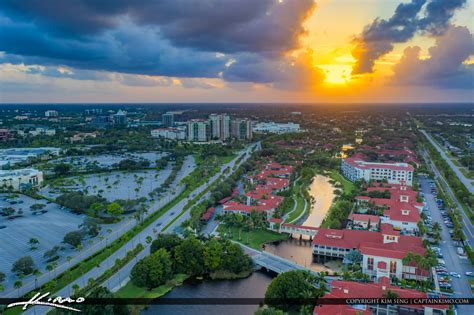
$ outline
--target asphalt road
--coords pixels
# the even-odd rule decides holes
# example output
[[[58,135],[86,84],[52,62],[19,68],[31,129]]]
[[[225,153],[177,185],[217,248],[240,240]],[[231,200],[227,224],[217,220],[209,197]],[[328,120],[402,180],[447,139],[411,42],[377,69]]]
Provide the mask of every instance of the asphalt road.
[[[423,152],[423,156],[425,160],[434,173],[436,177],[441,183],[451,199],[453,200],[456,206],[459,210],[461,214],[463,222],[463,231],[467,238],[467,241],[472,248],[474,244],[474,229],[473,225],[467,216],[458,200],[457,199],[452,190],[448,184],[435,165],[431,161],[427,152]]]
[[[469,279],[465,274],[466,271],[474,271],[473,267],[467,258],[460,257],[457,253],[456,247],[450,237],[449,230],[445,225],[439,209],[436,202],[436,197],[431,192],[430,184],[428,183],[431,181],[425,178],[420,178],[419,181],[421,185],[421,190],[424,194],[433,222],[433,223],[438,222],[442,228],[441,235],[442,240],[439,245],[443,254],[443,259],[449,272],[456,272],[461,275],[461,278],[450,277],[455,297],[473,297],[468,280]],[[459,314],[474,314],[474,306],[469,306],[464,305],[458,306]]]
[[[249,146],[238,154],[237,158],[226,164],[221,167],[221,171],[212,177],[209,181],[197,188],[191,193],[154,222],[137,235],[122,247],[104,261],[101,265],[94,268],[59,291],[55,292],[54,296],[70,296],[73,291],[72,286],[76,284],[83,288],[87,283],[88,279],[95,279],[113,265],[117,258],[123,258],[127,252],[134,248],[138,243],[142,243],[145,248],[136,258],[126,265],[118,272],[108,279],[103,285],[114,291],[118,290],[122,286],[128,281],[129,275],[131,270],[138,260],[149,254],[149,250],[150,244],[144,242],[146,236],[154,236],[154,228],[157,233],[162,231],[165,226],[179,215],[187,203],[204,190],[220,176],[227,167],[231,168],[229,175],[233,173],[233,168],[242,153],[249,153],[255,145],[260,148],[259,143]],[[51,308],[36,306],[27,310],[22,314],[39,315],[46,314]],[[175,222],[169,226],[168,231],[172,231],[174,227],[180,224],[189,217],[189,211],[187,211]],[[251,154],[247,154],[240,163],[246,160]],[[203,200],[207,197],[206,194],[199,200]]]
[[[471,180],[464,175],[461,171],[458,166],[455,165],[436,141],[424,130],[420,130],[441,155],[443,159],[447,162],[458,177],[460,181],[464,184],[471,194],[474,194],[474,181]]]

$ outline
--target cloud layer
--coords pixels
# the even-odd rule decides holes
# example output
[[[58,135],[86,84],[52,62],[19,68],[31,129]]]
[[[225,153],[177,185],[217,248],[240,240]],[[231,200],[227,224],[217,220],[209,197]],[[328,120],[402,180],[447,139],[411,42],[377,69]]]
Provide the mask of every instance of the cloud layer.
[[[353,69],[353,74],[369,73],[373,71],[375,61],[384,55],[393,50],[395,43],[404,43],[412,38],[418,33],[437,36],[442,35],[446,30],[456,10],[465,5],[466,0],[412,0],[408,3],[402,3],[398,5],[393,16],[387,20],[377,18],[371,24],[366,26],[361,34],[355,40],[355,47],[352,52],[353,55],[357,61]]]
[[[463,63],[469,56],[474,54],[474,37],[466,27],[449,27],[443,36],[437,37],[436,45],[429,49],[430,58],[426,59],[420,59],[420,47],[409,47],[405,49],[403,56],[400,61],[394,68],[394,75],[393,79],[394,83],[402,85],[424,85],[435,86],[441,88],[455,88],[474,89],[474,65],[467,65]]]
[[[287,84],[300,74],[302,70],[298,62],[289,57],[288,52],[300,48],[300,39],[306,32],[302,24],[315,8],[314,0],[279,1],[275,0],[205,0],[165,0],[145,1],[123,0],[81,0],[63,1],[59,0],[25,1],[5,0],[0,2],[0,51],[5,52],[0,61],[16,64],[22,63],[49,66],[64,66],[77,69],[114,72],[143,75],[198,78],[223,78],[230,81],[245,81],[261,83]],[[308,74],[310,78],[319,77],[317,72]],[[73,76],[81,71],[74,71]],[[274,65],[280,65],[275,70]]]

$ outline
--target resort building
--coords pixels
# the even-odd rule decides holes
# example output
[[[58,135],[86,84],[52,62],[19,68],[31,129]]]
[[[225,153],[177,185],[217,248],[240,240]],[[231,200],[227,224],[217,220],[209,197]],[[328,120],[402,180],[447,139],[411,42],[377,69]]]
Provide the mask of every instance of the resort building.
[[[292,166],[285,166],[278,163],[269,163],[264,166],[263,171],[254,176],[247,177],[251,183],[256,184],[256,187],[250,191],[244,194],[245,199],[245,203],[226,200],[223,204],[223,213],[239,213],[243,215],[249,215],[253,211],[266,213],[267,219],[271,218],[274,212],[283,201],[285,198],[275,194],[289,188],[289,180],[292,170]]]
[[[412,190],[411,187],[400,185],[392,185],[388,187],[379,186],[377,187],[369,187],[366,192],[371,193],[376,191],[381,192],[390,192],[390,198],[373,198],[366,196],[357,196],[356,199],[358,208],[358,212],[367,212],[369,208],[374,208],[381,209],[383,212],[381,219],[382,223],[389,223],[396,229],[408,233],[417,233],[419,229],[417,224],[420,220],[420,213],[425,205],[423,203],[417,201],[417,192]]]
[[[367,182],[372,180],[379,181],[385,180],[391,184],[402,184],[410,186],[412,185],[414,168],[410,164],[404,163],[382,163],[366,162],[363,160],[355,158],[347,158],[342,160],[341,169],[344,176],[354,182],[361,179],[367,181]]]
[[[0,170],[0,184],[1,190],[21,191],[26,190],[32,188],[37,188],[41,186],[43,182],[43,173],[35,169],[20,169],[16,170]]]
[[[274,133],[279,134],[288,133],[299,132],[300,130],[300,125],[295,123],[290,122],[286,123],[264,122],[259,122],[253,127],[253,131],[255,132],[262,133]]]
[[[353,230],[354,229],[365,229],[369,230],[378,231],[380,223],[381,223],[381,218],[379,217],[380,216],[363,214],[352,213],[349,215],[349,219],[352,223]]]
[[[154,138],[160,138],[172,140],[185,140],[186,138],[186,131],[185,129],[173,128],[159,128],[161,129],[157,129],[151,130],[151,136]]]
[[[391,225],[381,223],[380,232],[374,232],[362,230],[352,230],[320,229],[314,238],[312,243],[313,247],[313,254],[318,257],[327,257],[342,258],[352,250],[357,250],[363,255],[362,266],[362,272],[368,275],[372,278],[378,279],[381,277],[396,277],[399,279],[407,279],[424,280],[428,278],[430,274],[428,270],[424,270],[413,264],[408,265],[404,265],[402,260],[409,252],[421,255],[425,255],[425,249],[422,243],[422,239],[418,237],[400,235],[400,232],[393,229]]]
[[[334,280],[331,285],[331,291],[325,294],[322,298],[334,298],[347,299],[362,298],[371,299],[388,297],[389,292],[395,295],[399,298],[425,299],[429,297],[427,293],[422,292],[412,289],[402,288],[390,284],[389,278],[385,277],[381,277],[377,283],[362,283],[350,281]],[[448,305],[434,305],[430,304],[424,305],[379,305],[357,304],[351,305],[319,305],[314,308],[313,315],[336,315],[349,314],[354,315],[358,314],[363,315],[378,315],[383,314],[387,315],[404,314],[422,314],[427,315],[442,314],[446,314],[448,310]]]

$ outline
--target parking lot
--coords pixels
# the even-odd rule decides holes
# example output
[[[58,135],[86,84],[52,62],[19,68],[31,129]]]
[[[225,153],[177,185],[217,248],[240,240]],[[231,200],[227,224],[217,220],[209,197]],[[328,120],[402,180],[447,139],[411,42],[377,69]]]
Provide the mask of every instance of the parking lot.
[[[441,240],[438,246],[432,246],[433,250],[438,254],[438,264],[435,269],[438,277],[438,284],[440,288],[451,289],[455,297],[472,297],[470,286],[468,280],[471,276],[470,272],[474,272],[474,269],[467,258],[465,254],[461,252],[459,244],[451,239],[451,233],[452,223],[447,214],[448,210],[444,208],[444,204],[437,198],[437,194],[436,187],[432,184],[432,180],[425,178],[420,178],[419,180],[426,204],[425,212],[427,213],[427,219],[425,223],[429,230],[432,229],[435,223],[439,224],[441,228]],[[469,314],[470,306],[458,306],[462,314]]]
[[[171,173],[171,165],[160,171],[154,170],[150,170],[131,172],[126,172],[118,171],[107,173],[93,174],[85,176],[77,176],[68,178],[61,184],[53,187],[49,186],[44,187],[40,190],[40,194],[49,198],[56,198],[65,191],[82,191],[90,195],[101,195],[109,201],[113,201],[119,199],[135,199],[148,196],[151,192],[162,185],[166,179]]]
[[[90,156],[74,156],[66,157],[49,161],[48,164],[53,167],[55,164],[64,163],[71,165],[74,171],[84,171],[88,169],[98,168],[105,169],[111,169],[117,164],[121,161],[128,159],[136,161],[147,161],[150,163],[150,167],[156,167],[156,160],[160,159],[169,153],[163,152],[144,152],[142,153],[129,153],[109,154],[105,154]]]
[[[0,194],[0,209],[11,208],[15,209],[14,219],[10,220],[5,216],[0,216],[0,270],[6,274],[10,273],[12,265],[18,258],[25,256],[31,256],[38,266],[44,265],[44,252],[61,243],[65,234],[70,231],[75,230],[83,222],[84,216],[74,214],[58,205],[53,203],[48,204],[46,200],[36,200],[27,196],[19,195],[15,198],[7,198],[13,194]],[[37,250],[31,250],[28,243],[31,238],[37,238],[39,242]],[[44,204],[44,209],[37,211],[32,211],[30,207],[34,204]]]

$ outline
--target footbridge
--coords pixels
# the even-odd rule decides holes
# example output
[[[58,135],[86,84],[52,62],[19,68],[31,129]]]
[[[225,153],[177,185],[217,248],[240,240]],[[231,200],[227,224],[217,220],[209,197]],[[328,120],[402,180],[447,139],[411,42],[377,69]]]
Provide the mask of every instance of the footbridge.
[[[319,276],[319,273],[308,268],[300,265],[295,262],[286,259],[272,254],[267,252],[256,250],[240,243],[238,243],[243,249],[245,253],[251,257],[255,265],[260,268],[280,274],[286,272],[293,270],[301,270],[306,271],[316,276]],[[340,279],[339,277],[329,276],[325,276],[327,286],[331,287],[330,286],[333,280]]]
[[[295,234],[303,235],[308,236],[312,239],[317,233],[319,229],[314,227],[298,225],[288,224],[284,223],[280,225],[278,232],[282,233]]]
[[[271,220],[270,221],[270,229],[279,233],[287,233],[293,236],[294,234],[302,236],[309,236],[311,240],[315,237],[314,236],[318,233],[319,228],[308,226],[299,225],[284,223],[283,224],[282,219],[273,219]]]

